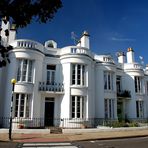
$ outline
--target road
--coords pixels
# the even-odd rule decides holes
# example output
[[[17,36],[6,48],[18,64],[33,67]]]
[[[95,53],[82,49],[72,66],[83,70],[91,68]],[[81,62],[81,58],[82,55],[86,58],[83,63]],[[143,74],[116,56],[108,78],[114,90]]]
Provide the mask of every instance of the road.
[[[71,143],[69,142],[64,143],[64,142],[54,143],[48,142],[50,143],[19,143],[11,142],[0,142],[0,148],[42,148],[40,147],[45,148],[43,147],[48,148],[148,148],[148,137],[140,137],[142,138],[137,138],[121,139],[103,140],[86,141],[72,142]]]
[[[142,138],[137,138],[121,139],[105,140],[101,140],[89,141],[85,141],[77,142],[74,144],[79,145],[80,148],[148,148],[148,137],[140,137]]]

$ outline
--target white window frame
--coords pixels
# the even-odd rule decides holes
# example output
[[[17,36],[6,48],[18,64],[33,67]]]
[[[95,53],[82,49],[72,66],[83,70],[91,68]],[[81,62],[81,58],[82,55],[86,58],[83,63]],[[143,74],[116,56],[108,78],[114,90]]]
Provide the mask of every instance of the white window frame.
[[[104,90],[113,90],[114,89],[113,84],[113,72],[105,71],[104,72]]]
[[[142,93],[142,77],[138,76],[136,76],[134,77],[135,85],[135,92],[138,93]]]
[[[71,118],[84,118],[85,114],[85,101],[84,96],[71,96]],[[80,101],[78,101],[79,98]],[[78,111],[79,109],[79,112]],[[79,117],[78,115],[79,114]]]
[[[144,118],[144,101],[138,100],[136,102],[136,114],[137,118]]]
[[[114,103],[115,105],[114,101],[115,103],[114,99],[105,98],[104,101],[104,113],[105,119],[114,119],[114,110],[115,112],[114,108]]]
[[[86,85],[86,81],[85,83],[86,77],[86,66],[83,64],[72,64],[71,67],[72,70],[71,71],[72,75],[71,73],[72,77],[71,75],[71,84],[74,85],[78,85],[82,86]]]
[[[18,59],[18,66],[17,77],[17,81],[20,82],[29,82],[29,83],[33,82],[33,60],[25,59]]]
[[[13,116],[17,118],[30,118],[31,114],[31,95],[29,94],[25,94],[21,93],[23,94],[16,93],[14,98],[13,105],[14,106],[13,109]],[[22,115],[21,113],[22,111]]]
[[[145,94],[148,95],[148,81],[146,81],[145,84]]]
[[[55,83],[55,79],[56,69],[56,65],[47,65],[47,72],[46,79],[46,83],[52,85]]]
[[[46,79],[47,84],[54,84],[55,80],[55,70],[47,70],[47,81]]]
[[[122,81],[121,76],[117,75],[116,78],[116,84],[117,92],[121,92],[122,88]]]

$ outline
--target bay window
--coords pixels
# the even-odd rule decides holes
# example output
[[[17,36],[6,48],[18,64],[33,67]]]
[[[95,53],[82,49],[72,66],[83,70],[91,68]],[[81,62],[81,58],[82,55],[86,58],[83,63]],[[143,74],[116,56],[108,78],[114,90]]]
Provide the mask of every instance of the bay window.
[[[29,118],[30,117],[31,103],[30,95],[28,94],[15,94],[15,97],[13,105],[14,103],[14,117],[18,117]]]
[[[72,64],[72,83],[71,81],[72,85],[83,85],[84,87],[85,83],[85,65],[79,64]]]
[[[82,96],[72,96],[71,99],[71,117],[74,118],[84,118],[84,97]]]
[[[104,108],[105,118],[108,119],[113,119],[114,117],[114,99],[104,99]]]
[[[18,66],[17,77],[17,81],[26,82],[32,82],[33,81],[32,79],[33,71],[32,73],[33,67],[33,61],[32,60],[22,59],[18,59]]]
[[[105,71],[104,74],[104,89],[107,90],[113,90],[113,73],[111,72]]]
[[[142,78],[138,76],[133,77],[135,78],[135,92],[138,93],[142,93]]]
[[[136,110],[137,118],[143,118],[144,116],[144,105],[143,101],[136,101]]]

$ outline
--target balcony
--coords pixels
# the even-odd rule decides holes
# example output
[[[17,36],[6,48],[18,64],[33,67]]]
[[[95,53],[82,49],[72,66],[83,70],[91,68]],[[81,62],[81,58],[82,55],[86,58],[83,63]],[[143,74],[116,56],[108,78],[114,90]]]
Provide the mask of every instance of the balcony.
[[[22,39],[18,39],[20,40],[16,40],[12,43],[11,44],[13,47],[14,48],[18,49],[16,48],[28,49],[32,49],[30,48],[40,50],[42,53],[44,50],[44,46],[38,42],[32,40]]]
[[[118,92],[117,93],[117,97],[120,98],[131,98],[131,92],[127,90],[123,90]]]
[[[115,64],[115,62],[112,57],[111,55],[94,55],[94,59],[100,62],[110,64]]]
[[[129,71],[134,70],[139,70],[143,71],[143,66],[141,64],[137,63],[128,63],[124,64],[124,69],[127,70],[131,70]]]
[[[61,53],[59,54],[64,55],[68,55],[66,54],[75,55],[86,55],[92,57],[92,53],[91,53],[89,49],[88,51],[88,49],[84,47],[74,46],[67,46],[69,47],[65,47],[61,49]]]
[[[39,91],[49,93],[51,93],[56,94],[54,93],[59,94],[64,94],[64,87],[62,83],[49,83],[51,84],[44,82],[39,82]]]

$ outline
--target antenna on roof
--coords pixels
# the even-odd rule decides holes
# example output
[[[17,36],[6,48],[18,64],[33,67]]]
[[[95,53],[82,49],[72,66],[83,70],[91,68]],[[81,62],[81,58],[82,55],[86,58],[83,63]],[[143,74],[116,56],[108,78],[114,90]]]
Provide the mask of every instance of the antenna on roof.
[[[78,37],[74,32],[71,32],[71,39],[73,39],[75,45],[79,42]]]

